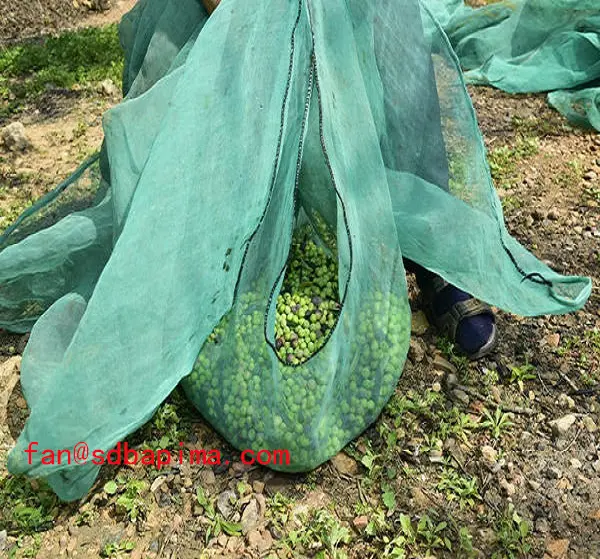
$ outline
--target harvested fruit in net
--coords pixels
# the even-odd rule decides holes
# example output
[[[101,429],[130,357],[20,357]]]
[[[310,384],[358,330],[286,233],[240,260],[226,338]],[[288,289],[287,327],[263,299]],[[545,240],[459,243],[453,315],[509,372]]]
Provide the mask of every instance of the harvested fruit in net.
[[[299,471],[317,465],[331,456],[374,421],[393,392],[403,367],[410,335],[410,310],[407,302],[394,294],[369,293],[354,326],[349,325],[338,299],[338,271],[335,257],[306,235],[300,234],[294,240],[288,268],[276,306],[274,352],[265,339],[265,306],[258,291],[242,294],[234,310],[224,317],[202,348],[192,373],[182,382],[186,393],[207,420],[213,425],[235,446],[241,449],[284,449],[290,451],[290,465],[272,465],[276,469]],[[332,350],[338,356],[341,340],[349,347],[337,363],[332,358]],[[349,331],[356,332],[354,337],[346,336]]]

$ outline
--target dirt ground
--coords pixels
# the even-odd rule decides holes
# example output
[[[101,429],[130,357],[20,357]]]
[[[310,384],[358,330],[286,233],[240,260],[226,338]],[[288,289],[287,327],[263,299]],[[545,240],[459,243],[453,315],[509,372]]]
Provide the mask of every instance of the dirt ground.
[[[0,0],[0,45],[16,41],[31,39],[50,33],[84,25],[100,25],[110,20],[114,21],[131,8],[135,2],[130,0],[34,0],[25,2],[9,0]]]
[[[415,314],[411,351],[395,397],[377,423],[340,455],[309,474],[290,476],[233,462],[229,468],[177,467],[160,472],[123,469],[105,471],[91,494],[80,503],[59,506],[51,524],[36,537],[0,532],[0,553],[21,542],[15,556],[65,557],[129,556],[133,558],[264,557],[312,557],[319,548],[290,546],[290,533],[308,530],[302,514],[328,507],[351,535],[351,543],[339,546],[350,558],[383,557],[386,546],[379,534],[368,533],[367,522],[376,523],[381,511],[392,532],[400,533],[399,511],[414,517],[433,512],[451,526],[468,526],[478,557],[526,557],[600,559],[600,345],[600,134],[572,128],[537,95],[512,96],[484,87],[470,92],[489,151],[509,230],[528,249],[559,272],[591,277],[595,287],[586,308],[569,316],[522,318],[499,312],[500,344],[492,356],[470,365],[444,351],[419,311],[418,297],[412,297]],[[18,191],[35,199],[59,182],[102,142],[101,115],[118,100],[118,94],[99,93],[95,96],[62,95],[19,117],[34,147],[22,154],[0,152],[5,189],[0,204],[11,204]],[[27,337],[1,333],[0,344],[0,475],[5,475],[4,460],[28,414],[18,380],[18,365]],[[224,506],[218,510],[233,521],[243,520],[251,503],[258,503],[256,527],[243,535],[205,537],[213,519],[195,496],[199,488]],[[124,472],[148,483],[142,494],[144,514],[134,521],[120,513],[115,496],[103,488],[105,483]],[[496,522],[512,506],[529,524],[530,551],[496,554],[499,527]],[[233,456],[233,451],[189,408],[192,419],[185,441],[190,448],[222,448]],[[428,445],[438,417],[453,411],[480,426],[445,437],[441,447]],[[471,504],[439,484],[450,464],[466,479],[477,480],[478,494]],[[479,428],[487,421],[495,423],[481,411],[495,407],[509,414],[496,432]],[[117,2],[92,23],[113,21],[135,2]],[[68,2],[55,1],[56,6],[69,4],[63,15],[73,24],[81,13]],[[416,556],[463,557],[459,552],[437,549]],[[395,507],[381,505],[383,487],[393,488]],[[398,420],[398,407],[408,399],[414,406]],[[390,475],[383,482],[373,464]],[[222,496],[233,498],[228,511]],[[329,549],[323,557],[342,557]],[[0,13],[11,17],[1,0]]]

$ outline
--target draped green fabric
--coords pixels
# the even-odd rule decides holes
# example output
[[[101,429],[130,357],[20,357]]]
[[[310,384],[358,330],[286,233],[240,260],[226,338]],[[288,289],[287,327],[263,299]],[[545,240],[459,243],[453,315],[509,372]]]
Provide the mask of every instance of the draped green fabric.
[[[46,477],[62,499],[77,499],[88,491],[99,472],[96,464],[44,465],[38,452],[28,461],[24,451],[33,440],[43,449],[71,449],[82,440],[92,449],[108,450],[145,422],[182,379],[188,395],[211,424],[239,449],[289,449],[292,472],[310,469],[325,461],[374,421],[397,386],[408,348],[411,325],[402,257],[410,258],[490,303],[524,316],[579,310],[591,292],[590,280],[553,273],[507,233],[486,162],[484,146],[454,53],[430,11],[415,0],[224,0],[209,20],[199,0],[141,0],[120,26],[126,56],[123,102],[104,115],[105,142],[101,154],[18,221],[0,240],[0,326],[18,331],[33,330],[22,360],[22,385],[32,413],[8,460],[11,472]],[[306,220],[338,259],[341,312],[330,339],[312,359],[294,368],[281,362],[274,349],[275,300],[281,288],[294,230]],[[221,344],[206,341],[218,325]]]
[[[472,83],[490,85],[511,93],[549,92],[549,103],[576,124],[600,129],[600,5],[597,0],[506,0],[475,9],[465,6],[461,0],[426,0],[444,28],[466,72],[466,80]]]

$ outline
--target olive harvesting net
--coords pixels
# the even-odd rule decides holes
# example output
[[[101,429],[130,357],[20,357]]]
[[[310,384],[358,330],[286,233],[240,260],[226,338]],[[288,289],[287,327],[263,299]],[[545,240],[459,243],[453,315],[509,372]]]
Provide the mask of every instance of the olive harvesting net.
[[[600,5],[597,0],[503,0],[477,8],[466,6],[462,0],[427,0],[428,5],[444,28],[459,59],[466,71],[466,80],[472,83],[490,85],[511,93],[549,92],[548,102],[575,124],[594,128],[600,131]]]
[[[446,37],[427,7],[414,0],[224,0],[209,19],[199,0],[141,0],[120,25],[126,60],[123,84],[125,100],[104,115],[105,140],[101,153],[0,237],[0,327],[32,333],[22,360],[22,387],[32,413],[8,459],[11,472],[46,477],[61,499],[76,500],[88,491],[99,473],[95,463],[43,465],[40,454],[25,454],[31,440],[48,449],[72,449],[83,440],[93,449],[107,450],[146,422],[179,382],[208,421],[237,448],[289,450],[289,471],[309,470],[326,460],[375,420],[396,388],[409,347],[410,315],[403,258],[411,259],[492,305],[523,315],[572,312],[584,304],[592,289],[588,278],[562,276],[546,266],[507,233],[485,157],[485,149],[455,55]]]

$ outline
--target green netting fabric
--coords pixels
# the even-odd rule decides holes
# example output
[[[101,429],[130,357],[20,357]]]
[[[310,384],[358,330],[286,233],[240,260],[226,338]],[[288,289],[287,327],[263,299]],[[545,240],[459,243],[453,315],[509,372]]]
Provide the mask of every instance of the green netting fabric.
[[[475,9],[465,6],[461,0],[428,0],[427,3],[442,24],[466,72],[466,80],[476,84],[488,84],[511,93],[552,92],[549,96],[549,103],[576,124],[594,127],[600,131],[600,97],[598,88],[600,77],[600,8],[597,0],[508,0]]]
[[[60,199],[78,184],[77,177],[53,197],[56,220],[37,230],[47,206],[43,203],[3,237],[0,258],[0,317],[3,327],[21,329],[36,320],[22,363],[22,385],[32,413],[8,461],[11,471],[46,477],[62,499],[77,499],[89,489],[98,473],[94,464],[43,466],[39,452],[28,464],[24,450],[32,440],[41,448],[70,449],[83,440],[93,449],[108,449],[144,423],[182,378],[188,395],[214,427],[238,448],[289,448],[292,470],[307,470],[326,460],[376,418],[394,390],[404,364],[410,331],[403,257],[409,257],[500,308],[526,315],[570,312],[582,307],[591,290],[589,279],[563,277],[551,271],[508,235],[486,162],[484,148],[456,60],[446,37],[428,11],[414,0],[276,0],[224,0],[209,20],[198,0],[144,0],[124,19],[121,29],[127,60],[124,83],[127,99],[104,116],[105,141],[87,206],[61,218]],[[326,346],[302,366],[288,366],[277,358],[274,338],[275,302],[284,278],[293,231],[306,221],[338,260],[341,312]],[[40,307],[21,315],[30,300],[41,300]]]

